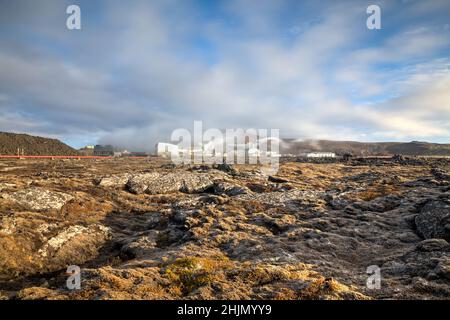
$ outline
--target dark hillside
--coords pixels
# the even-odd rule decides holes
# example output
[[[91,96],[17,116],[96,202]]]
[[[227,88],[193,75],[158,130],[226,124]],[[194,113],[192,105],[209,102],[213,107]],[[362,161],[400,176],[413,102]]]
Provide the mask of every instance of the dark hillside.
[[[78,155],[78,152],[74,149],[56,139],[52,139],[22,134],[0,132],[0,155],[17,155],[19,148],[21,154],[27,155]]]

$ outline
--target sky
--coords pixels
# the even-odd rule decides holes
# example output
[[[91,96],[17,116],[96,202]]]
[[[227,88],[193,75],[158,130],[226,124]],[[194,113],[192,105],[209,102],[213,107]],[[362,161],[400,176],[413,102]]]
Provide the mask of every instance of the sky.
[[[450,0],[330,1],[234,0],[221,1],[161,0],[144,1],[0,0],[0,131],[19,132],[57,138],[75,147],[108,143],[136,150],[151,150],[158,141],[169,141],[171,132],[178,128],[193,129],[194,120],[203,121],[203,128],[279,129],[283,138],[373,141],[422,141],[450,143]],[[68,30],[66,9],[71,3],[81,7],[81,30]],[[374,4],[381,7],[381,30],[369,30],[366,25],[368,6]]]

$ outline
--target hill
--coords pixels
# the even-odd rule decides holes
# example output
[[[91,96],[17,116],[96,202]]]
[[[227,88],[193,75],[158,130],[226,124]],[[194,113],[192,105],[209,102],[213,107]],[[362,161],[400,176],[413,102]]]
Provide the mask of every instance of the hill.
[[[291,139],[284,139],[279,151],[283,154],[290,154],[299,155],[303,153],[320,151],[327,152],[334,152],[339,155],[349,153],[358,156],[392,155],[396,154],[416,156],[450,156],[450,144],[441,144],[415,141],[409,142],[366,142],[344,141],[320,140],[303,140],[299,141]]]
[[[0,155],[16,155],[18,152],[18,148],[23,151],[24,156],[25,155],[78,155],[77,151],[69,146],[56,139],[45,138],[23,134],[0,132]]]

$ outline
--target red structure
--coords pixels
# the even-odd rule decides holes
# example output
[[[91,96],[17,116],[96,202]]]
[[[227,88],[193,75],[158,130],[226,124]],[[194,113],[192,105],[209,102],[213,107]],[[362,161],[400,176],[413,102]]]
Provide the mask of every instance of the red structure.
[[[0,158],[13,158],[20,159],[24,158],[39,159],[103,159],[112,158],[112,156],[76,156],[78,155],[70,156],[62,156],[42,155],[0,155]]]

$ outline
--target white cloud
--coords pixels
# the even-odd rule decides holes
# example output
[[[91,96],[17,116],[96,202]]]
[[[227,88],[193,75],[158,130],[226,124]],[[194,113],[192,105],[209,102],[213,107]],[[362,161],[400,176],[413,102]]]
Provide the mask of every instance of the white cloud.
[[[38,28],[40,34],[57,42],[51,49],[46,42],[19,43],[10,39],[0,50],[0,88],[7,101],[0,96],[0,111],[7,115],[0,124],[2,130],[32,130],[70,138],[91,134],[93,139],[99,137],[100,141],[149,149],[159,140],[168,139],[172,130],[179,127],[191,127],[194,120],[203,120],[206,127],[280,128],[282,135],[297,138],[368,139],[439,139],[450,136],[448,53],[449,39],[432,26],[406,27],[383,37],[376,45],[365,39],[364,6],[349,3],[324,5],[308,4],[314,11],[308,19],[314,23],[302,24],[302,32],[287,40],[285,35],[292,22],[281,23],[279,18],[286,14],[286,2],[267,1],[250,4],[246,1],[227,1],[220,19],[198,19],[198,12],[187,4],[169,1],[139,2],[124,6],[122,2],[104,3],[102,7],[102,24],[84,22],[82,33],[48,34],[49,26]],[[203,53],[218,56],[210,61],[192,49],[197,37],[210,41],[213,53],[203,48]]]

